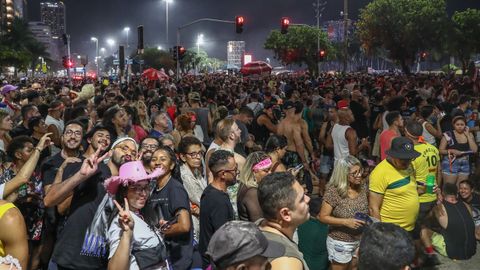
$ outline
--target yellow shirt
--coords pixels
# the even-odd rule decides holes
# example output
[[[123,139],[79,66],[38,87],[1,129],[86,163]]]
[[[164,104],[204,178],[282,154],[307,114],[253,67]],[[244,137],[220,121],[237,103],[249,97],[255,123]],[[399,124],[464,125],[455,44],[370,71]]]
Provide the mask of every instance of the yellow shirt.
[[[14,204],[10,203],[7,203],[0,206],[0,220],[3,216],[9,209],[14,208],[15,208]],[[0,240],[0,256],[2,257],[6,256],[5,250],[2,242]]]
[[[370,191],[383,195],[383,200],[380,211],[381,221],[384,222],[396,224],[408,231],[412,231],[415,227],[415,223],[419,210],[419,201],[414,173],[412,169],[402,170],[397,170],[385,159],[377,165],[371,173],[369,187]]]
[[[415,171],[415,175],[416,181],[426,183],[426,178],[429,173],[435,176],[435,180],[437,177],[437,170],[440,163],[440,158],[438,149],[434,146],[430,144],[426,143],[414,145],[414,149],[418,152],[422,154],[412,162],[413,167]],[[419,202],[423,203],[435,201],[437,198],[437,194],[431,194],[425,193],[419,196]],[[434,183],[437,184],[437,182]]]

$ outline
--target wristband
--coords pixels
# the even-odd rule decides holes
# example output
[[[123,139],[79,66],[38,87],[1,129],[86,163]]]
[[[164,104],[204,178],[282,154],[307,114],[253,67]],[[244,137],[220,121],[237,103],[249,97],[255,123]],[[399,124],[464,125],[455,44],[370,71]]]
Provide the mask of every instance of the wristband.
[[[40,148],[36,147],[35,146],[35,150],[39,150],[37,151],[42,152],[42,150]]]

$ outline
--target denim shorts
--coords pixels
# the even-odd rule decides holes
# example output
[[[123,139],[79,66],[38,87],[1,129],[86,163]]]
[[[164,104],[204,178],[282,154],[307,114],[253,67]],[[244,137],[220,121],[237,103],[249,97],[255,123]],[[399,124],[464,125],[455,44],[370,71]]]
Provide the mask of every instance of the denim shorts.
[[[442,173],[449,175],[465,174],[469,175],[470,173],[470,163],[468,158],[464,158],[456,159],[453,161],[451,167],[450,166],[450,162],[448,158],[449,157],[446,157],[442,159],[441,165]]]
[[[346,264],[350,262],[355,255],[356,250],[359,245],[359,241],[351,242],[347,242],[336,240],[328,236],[326,242],[328,253],[328,257],[330,261],[334,261],[339,263]]]
[[[321,174],[323,174],[328,175],[332,169],[333,165],[333,160],[334,162],[333,156],[323,155],[322,155],[320,159],[320,168],[319,170]]]

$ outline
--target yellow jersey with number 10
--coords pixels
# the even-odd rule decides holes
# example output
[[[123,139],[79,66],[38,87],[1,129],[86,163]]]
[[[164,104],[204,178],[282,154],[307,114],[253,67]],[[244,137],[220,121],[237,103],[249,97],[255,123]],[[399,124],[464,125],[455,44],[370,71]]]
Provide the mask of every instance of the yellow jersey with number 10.
[[[426,183],[426,178],[429,173],[435,176],[435,179],[437,179],[437,173],[438,167],[440,163],[440,158],[438,149],[434,146],[430,144],[426,143],[422,143],[414,146],[414,149],[418,152],[422,154],[411,162],[415,171],[415,177],[418,182]],[[425,193],[419,196],[419,202],[423,203],[435,201],[438,195],[434,194]],[[434,183],[437,184],[437,181]]]

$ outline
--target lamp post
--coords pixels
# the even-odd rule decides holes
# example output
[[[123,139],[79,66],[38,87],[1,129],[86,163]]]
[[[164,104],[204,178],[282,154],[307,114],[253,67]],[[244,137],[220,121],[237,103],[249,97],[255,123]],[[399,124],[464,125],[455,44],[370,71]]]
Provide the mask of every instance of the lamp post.
[[[111,38],[108,38],[106,41],[107,45],[109,46],[111,51],[112,51],[112,55],[113,53],[113,47],[115,44],[115,40]]]
[[[126,31],[126,47],[128,51],[129,45],[129,33],[130,29],[129,27],[125,27],[123,30],[125,33]]]
[[[199,59],[199,55],[200,45],[203,45],[204,43],[204,36],[203,34],[199,34],[197,37],[197,43],[196,41],[197,49],[197,59]],[[197,75],[198,73],[198,66],[200,63],[200,62],[195,65],[196,71]]]
[[[168,17],[169,4],[170,4],[174,1],[172,0],[164,0],[166,4],[166,42],[167,48],[169,45],[169,15]]]
[[[96,48],[95,61],[97,72],[97,79],[100,80],[100,75],[99,60],[98,62],[99,56],[99,51],[98,42],[98,38],[94,37],[91,37],[91,41],[95,42]]]

